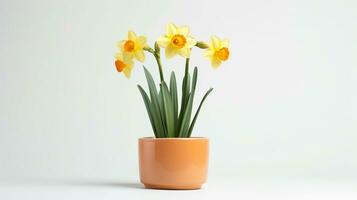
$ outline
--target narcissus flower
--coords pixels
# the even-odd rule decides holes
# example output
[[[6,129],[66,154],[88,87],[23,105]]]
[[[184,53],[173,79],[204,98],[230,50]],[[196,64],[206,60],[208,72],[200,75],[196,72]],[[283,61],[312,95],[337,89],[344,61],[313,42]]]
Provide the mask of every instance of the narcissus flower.
[[[132,59],[125,59],[122,52],[120,52],[116,54],[115,59],[116,57],[115,65],[118,72],[123,72],[126,77],[129,78],[130,78],[132,69],[133,69],[134,63]]]
[[[221,64],[223,62],[228,60],[230,52],[229,51],[229,41],[226,39],[222,40],[219,38],[215,36],[211,36],[211,41],[208,49],[205,51],[204,56],[210,59],[211,60],[211,64],[213,68],[218,68]]]
[[[123,53],[123,57],[127,60],[129,60],[135,58],[139,61],[142,62],[146,61],[145,60],[145,55],[143,49],[146,45],[147,47],[147,38],[144,36],[138,36],[132,31],[128,31],[128,38],[127,40],[123,40],[118,43],[118,46],[122,53]]]
[[[183,57],[188,58],[190,57],[190,50],[194,45],[195,47],[196,42],[189,34],[189,29],[187,26],[177,27],[175,24],[171,23],[167,25],[166,30],[166,34],[158,38],[157,42],[160,47],[165,48],[165,54],[167,58],[171,58],[178,54]]]

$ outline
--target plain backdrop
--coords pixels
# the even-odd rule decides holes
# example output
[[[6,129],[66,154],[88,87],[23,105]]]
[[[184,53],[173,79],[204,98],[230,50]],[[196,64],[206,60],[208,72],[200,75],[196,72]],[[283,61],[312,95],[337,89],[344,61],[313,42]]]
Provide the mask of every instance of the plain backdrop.
[[[161,1],[116,0],[106,1],[68,0],[58,1],[36,0],[0,0],[0,180],[35,179],[91,179],[138,180],[137,138],[153,135],[142,99],[135,84],[140,84],[146,87],[142,64],[136,63],[131,80],[116,72],[114,65],[114,56],[117,50],[116,42],[125,38],[129,29],[147,37],[150,45],[164,32],[167,23],[173,22],[179,25],[189,25],[193,36],[199,40],[208,41],[212,34],[231,40],[231,58],[217,70],[212,69],[200,50],[195,48],[192,53],[192,66],[198,66],[199,72],[197,100],[201,98],[207,89],[214,86],[214,90],[208,98],[198,119],[193,135],[209,137],[211,142],[209,179],[228,179],[233,180],[252,179],[355,180],[357,176],[357,1],[349,0],[313,0],[191,1],[187,0]],[[184,59],[178,57],[163,61],[165,76],[173,69],[182,77],[184,66]],[[145,64],[159,81],[158,73],[154,59],[148,55]]]

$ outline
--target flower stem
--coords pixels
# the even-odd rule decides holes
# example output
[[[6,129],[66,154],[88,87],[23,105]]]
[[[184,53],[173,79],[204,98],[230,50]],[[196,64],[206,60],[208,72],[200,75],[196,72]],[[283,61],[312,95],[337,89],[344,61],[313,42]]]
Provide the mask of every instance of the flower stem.
[[[159,52],[155,52],[154,56],[157,62],[159,70],[160,75],[160,79],[162,83],[164,81],[164,77],[163,74],[161,61]]]
[[[189,66],[189,64],[190,58],[186,58],[185,71],[185,76],[188,76]]]
[[[164,78],[163,74],[161,61],[160,54],[159,50],[155,50],[150,47],[144,47],[144,50],[149,52],[152,53],[156,60],[159,70],[160,78],[161,82],[165,81],[164,80]]]

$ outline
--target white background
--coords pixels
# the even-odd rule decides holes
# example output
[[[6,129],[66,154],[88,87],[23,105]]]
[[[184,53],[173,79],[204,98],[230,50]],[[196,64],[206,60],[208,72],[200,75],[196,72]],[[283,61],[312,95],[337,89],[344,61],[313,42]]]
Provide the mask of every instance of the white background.
[[[169,22],[190,26],[192,34],[196,39],[207,41],[212,34],[231,40],[231,59],[214,71],[199,49],[194,49],[192,56],[192,66],[199,66],[197,101],[210,86],[215,88],[208,98],[199,117],[193,135],[209,137],[211,142],[211,155],[208,183],[215,184],[215,180],[229,181],[233,184],[243,180],[286,181],[302,180],[307,183],[311,181],[324,181],[336,183],[355,181],[357,177],[357,7],[357,2],[350,0],[254,1],[136,1],[79,1],[1,0],[0,8],[0,182],[33,182],[64,180],[78,181],[87,180],[110,180],[129,184],[138,182],[137,141],[139,137],[153,135],[136,83],[146,86],[141,63],[136,63],[131,79],[127,80],[123,75],[117,73],[113,64],[117,41],[125,38],[129,29],[148,37],[151,45],[165,30],[165,25]],[[183,58],[164,60],[165,76],[174,69],[181,78],[184,66]],[[147,54],[146,65],[158,80],[158,75],[154,59]]]

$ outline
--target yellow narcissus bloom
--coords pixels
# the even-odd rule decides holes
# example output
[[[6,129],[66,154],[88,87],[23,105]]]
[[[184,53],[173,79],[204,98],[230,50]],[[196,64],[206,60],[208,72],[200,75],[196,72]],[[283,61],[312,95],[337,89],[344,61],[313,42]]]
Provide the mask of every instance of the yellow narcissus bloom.
[[[230,52],[229,51],[229,41],[226,39],[222,40],[219,38],[215,36],[212,36],[211,38],[211,42],[208,49],[205,51],[204,56],[210,59],[211,60],[211,64],[213,68],[218,68],[222,62],[228,60]]]
[[[130,78],[132,69],[133,69],[134,64],[133,60],[129,59],[124,59],[123,53],[121,52],[120,52],[116,54],[115,59],[116,57],[115,65],[118,72],[123,72],[126,77],[129,78]]]
[[[164,35],[158,38],[157,42],[160,47],[165,48],[165,54],[167,58],[171,58],[178,54],[183,57],[188,58],[190,57],[190,50],[194,45],[195,47],[196,42],[189,34],[189,29],[187,26],[177,27],[175,24],[171,23],[167,25],[166,30],[166,35]]]
[[[143,62],[145,61],[145,55],[143,49],[146,45],[147,47],[147,38],[144,36],[138,36],[132,31],[128,31],[128,38],[127,40],[123,40],[118,43],[118,46],[122,53],[123,53],[123,57],[127,60],[132,60],[130,59],[136,58],[138,61]]]

